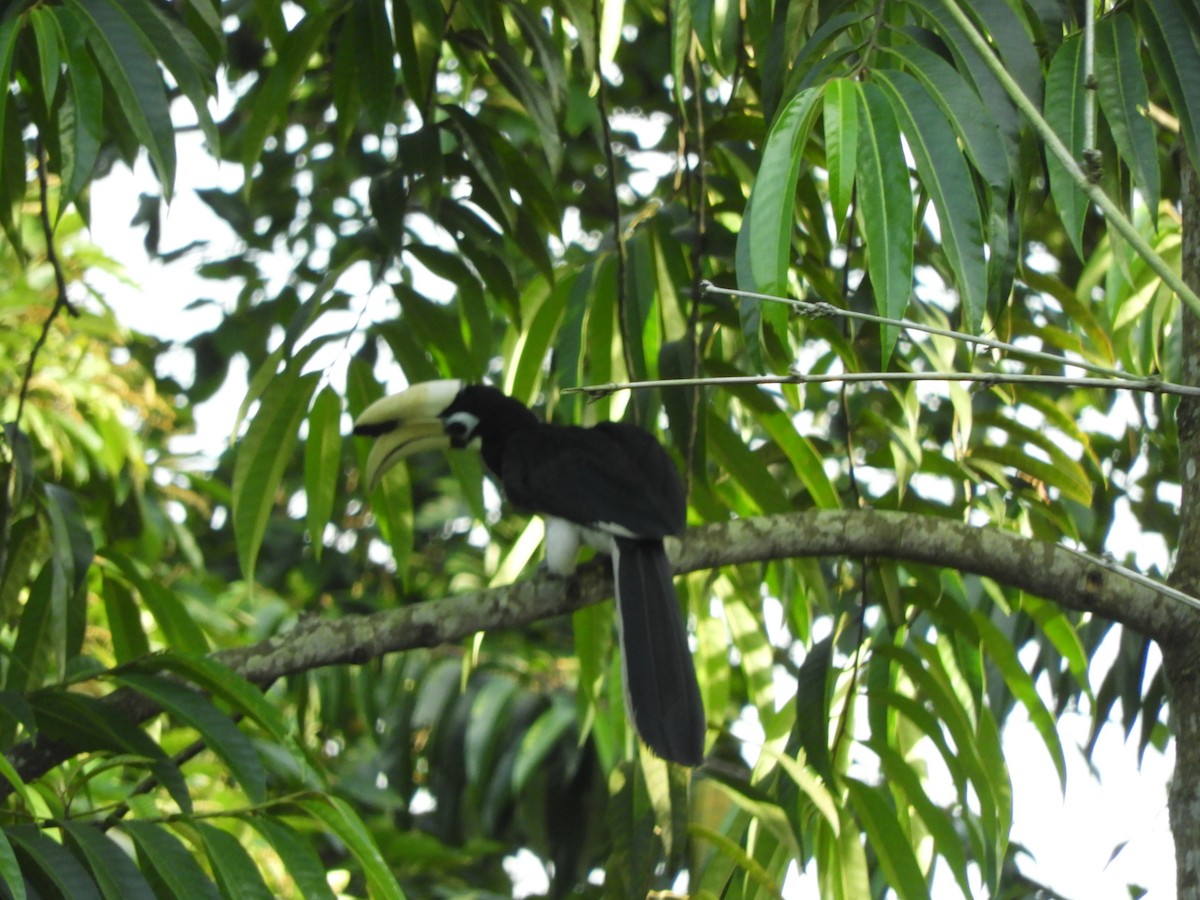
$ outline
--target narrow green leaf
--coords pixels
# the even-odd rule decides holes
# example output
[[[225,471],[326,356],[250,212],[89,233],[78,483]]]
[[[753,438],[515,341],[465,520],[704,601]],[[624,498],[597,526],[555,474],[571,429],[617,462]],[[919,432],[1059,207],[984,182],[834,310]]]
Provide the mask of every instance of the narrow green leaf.
[[[28,11],[28,20],[33,29],[37,51],[40,88],[47,106],[54,103],[63,64],[60,49],[63,43],[63,37],[56,18],[50,9],[36,6]]]
[[[464,155],[490,198],[497,220],[508,229],[504,233],[512,234],[517,222],[517,210],[509,193],[509,180],[495,151],[495,146],[503,142],[503,138],[475,117],[456,105],[444,105],[440,108],[447,114],[449,124],[463,145]]]
[[[117,579],[105,577],[102,583],[101,593],[105,610],[105,615],[112,639],[114,655],[118,663],[124,663],[148,653],[150,649],[148,639],[142,627],[140,611],[129,587]]]
[[[109,838],[97,827],[65,819],[60,825],[64,835],[64,843],[91,872],[105,900],[155,900],[154,892],[127,852]]]
[[[176,163],[174,131],[162,78],[155,59],[148,49],[145,36],[135,27],[125,10],[108,0],[65,0],[67,6],[85,27],[88,44],[99,62],[103,75],[112,87],[125,118],[138,142],[147,149],[166,198],[170,200],[173,190]]]
[[[136,28],[141,31],[157,56],[192,106],[211,153],[215,156],[219,154],[220,136],[208,108],[208,99],[216,95],[216,66],[190,30],[158,4],[147,0],[122,0],[122,7]]]
[[[1044,115],[1077,162],[1081,161],[1084,148],[1084,123],[1086,100],[1086,89],[1083,78],[1082,40],[1076,35],[1064,41],[1051,62],[1047,76]],[[1084,259],[1083,234],[1089,201],[1054,155],[1047,153],[1047,164],[1051,191],[1066,233],[1079,257]]]
[[[487,61],[496,77],[524,108],[537,130],[550,172],[558,172],[561,167],[563,150],[563,138],[559,135],[552,101],[545,88],[534,76],[532,72],[506,41],[501,40],[493,45],[494,53],[487,56]]]
[[[932,199],[938,216],[942,248],[954,274],[967,332],[974,334],[981,328],[987,305],[987,280],[982,215],[972,179],[954,133],[945,116],[919,82],[904,72],[876,70],[874,79],[888,95],[914,158],[921,183]]]
[[[834,223],[839,229],[844,224],[853,194],[854,178],[857,156],[858,109],[854,84],[851,80],[839,78],[829,81],[825,86],[823,97],[823,113],[826,159],[829,176],[829,191],[833,212]]]
[[[361,867],[371,896],[375,900],[404,900],[405,895],[393,875],[390,867],[359,817],[347,803],[335,797],[327,796],[319,800],[304,801],[299,804],[314,820],[327,828],[346,845]]]
[[[775,879],[765,867],[746,852],[740,844],[719,831],[693,821],[688,826],[689,835],[712,845],[716,852],[728,859],[741,870],[769,897],[783,898],[781,882]]]
[[[331,518],[339,481],[342,450],[341,417],[342,408],[341,399],[331,386],[326,386],[317,396],[308,415],[308,434],[305,444],[304,474],[306,497],[306,523],[314,555],[319,561],[324,545],[324,531]]]
[[[828,684],[832,660],[833,638],[832,634],[809,648],[797,674],[795,733],[808,762],[821,777],[825,784],[835,784],[833,765],[829,744],[829,729],[830,713]]]
[[[211,867],[222,896],[226,900],[271,900],[275,895],[268,889],[256,865],[237,837],[226,831],[204,822],[196,822],[192,824],[200,834]]]
[[[158,624],[168,645],[183,653],[205,654],[210,649],[208,640],[203,631],[188,611],[181,597],[168,587],[163,585],[145,573],[140,563],[107,547],[102,556],[115,565],[138,593],[143,603]]]
[[[379,134],[390,119],[395,98],[396,74],[394,63],[395,50],[385,4],[376,0],[355,0],[349,15],[359,20],[359,33],[364,40],[355,48],[357,79],[369,127]]]
[[[264,698],[260,689],[233,670],[210,657],[167,652],[157,654],[138,661],[125,670],[151,673],[166,670],[186,679],[214,696],[226,701],[264,728],[276,743],[288,742],[291,731],[280,710]]]
[[[307,15],[277,45],[278,57],[256,94],[251,117],[245,128],[242,147],[242,161],[247,189],[253,185],[254,168],[261,156],[266,140],[279,126],[284,119],[294,91],[305,72],[318,45],[327,38],[333,7]]]
[[[223,713],[203,694],[170,680],[154,676],[129,673],[112,678],[116,683],[129,687],[153,700],[169,714],[197,731],[208,747],[222,759],[252,802],[260,804],[266,797],[266,774],[255,748],[247,737],[228,716]]]
[[[553,748],[574,726],[576,721],[574,710],[570,704],[556,700],[536,719],[523,736],[512,771],[512,795],[519,795],[525,788],[531,777],[542,767]]]
[[[325,867],[310,841],[284,822],[276,818],[269,819],[262,816],[253,816],[248,819],[249,823],[264,836],[278,855],[286,871],[295,884],[297,896],[312,900],[334,900],[334,895],[328,884]]]
[[[184,813],[192,812],[191,798],[180,770],[157,743],[118,710],[98,699],[65,690],[41,691],[32,697],[40,732],[75,749],[84,751],[103,750],[120,754],[130,754],[148,760],[153,774],[166,789]]]
[[[788,499],[780,490],[778,482],[756,454],[747,445],[740,435],[734,433],[727,422],[710,405],[706,420],[709,442],[708,450],[713,458],[746,494],[753,504],[737,504],[736,512],[740,515],[783,512],[791,508]]]
[[[53,562],[47,561],[31,585],[21,616],[10,659],[10,667],[5,680],[5,688],[24,693],[42,685],[51,673],[62,671],[65,665],[60,629],[54,627],[52,606]]]
[[[1012,468],[1062,492],[1063,496],[1087,507],[1091,504],[1093,486],[1083,469],[1073,462],[1065,470],[1054,464],[1034,457],[1020,448],[1009,445],[998,446],[990,445],[980,445],[972,447],[966,461],[971,465],[990,463]]]
[[[512,361],[506,373],[506,392],[528,404],[534,403],[544,372],[544,362],[563,319],[569,290],[556,288],[543,296],[527,326],[517,334],[515,344],[506,357]],[[527,296],[532,297],[538,292],[544,291],[544,284],[530,285]]]
[[[881,770],[887,785],[894,793],[900,791],[917,812],[932,837],[939,856],[946,862],[965,897],[972,897],[968,872],[968,864],[961,837],[956,828],[955,817],[932,802],[925,789],[917,768],[892,748],[872,742],[868,745],[880,760]]]
[[[768,743],[783,737],[783,728],[790,725],[790,721],[782,716],[775,710],[774,655],[762,624],[738,595],[734,593],[721,599],[725,620],[733,644],[738,650],[750,700],[756,708]]]
[[[27,864],[21,868],[34,870],[29,872],[31,883],[43,883],[58,890],[62,896],[77,900],[100,900],[101,896],[90,876],[76,858],[60,844],[44,834],[36,827],[28,825],[6,827],[5,833],[18,855],[24,858]]]
[[[861,822],[888,884],[902,899],[917,900],[929,897],[929,890],[909,839],[902,831],[896,814],[881,794],[881,788],[869,786],[854,778],[847,778],[845,782],[849,797],[857,818]]]
[[[11,81],[12,65],[22,21],[17,5],[10,5],[0,16],[0,85],[5,86],[0,92],[0,135],[21,135],[21,125],[15,102],[10,104],[10,93],[8,86]],[[3,221],[5,232],[11,235],[16,233],[11,207],[24,200],[25,164],[23,144],[18,139],[19,165],[13,165],[16,160],[9,158],[8,149],[9,140],[5,142],[4,170],[13,175],[20,174],[19,189],[15,179],[6,178],[0,179],[0,190],[4,190],[5,197],[0,198],[0,221]]]
[[[913,200],[908,171],[901,144],[899,124],[888,100],[877,85],[867,83],[859,85],[860,121],[860,139],[858,145],[858,191],[860,219],[866,247],[868,273],[878,314],[898,319],[904,316],[912,290],[914,245]],[[882,357],[885,362],[889,358],[898,334],[897,326],[882,326]]]
[[[902,41],[884,51],[888,55],[895,55],[915,78],[921,82],[962,140],[964,149],[975,167],[992,190],[1007,194],[1011,183],[1009,160],[1017,157],[1018,147],[1006,145],[1004,136],[978,94],[964,77],[939,55],[915,43]]]
[[[1157,145],[1153,129],[1146,115],[1149,105],[1149,94],[1131,14],[1118,13],[1100,18],[1096,25],[1096,63],[1097,97],[1119,153],[1131,170],[1138,190],[1142,193],[1151,216],[1157,218],[1160,193],[1160,178]]]
[[[1065,791],[1066,779],[1066,762],[1054,718],[1041,700],[1033,680],[1021,662],[1012,643],[989,618],[977,610],[971,610],[970,615],[976,626],[989,660],[996,666],[1012,694],[1022,703],[1045,745]]]
[[[762,159],[751,193],[748,210],[742,226],[748,246],[748,269],[738,261],[738,284],[741,289],[781,296],[787,296],[787,273],[790,268],[796,188],[809,131],[821,94],[817,88],[809,88],[792,97],[778,114],[765,143]]]
[[[799,839],[782,808],[763,790],[722,770],[706,772],[706,779],[716,786],[739,808],[755,819],[785,848],[792,859],[803,858]]]
[[[221,900],[218,889],[183,843],[164,826],[138,821],[123,821],[119,827],[131,837],[136,846],[141,867],[152,871],[172,893],[176,897],[185,897],[191,900]]]
[[[283,474],[293,453],[299,426],[308,410],[310,400],[320,378],[320,373],[299,374],[298,367],[290,368],[272,382],[264,393],[258,410],[238,448],[232,484],[232,508],[234,532],[242,571],[247,581],[253,583],[257,557]]]
[[[60,160],[60,174],[63,181],[59,207],[60,215],[80,194],[91,180],[103,141],[103,83],[87,46],[85,32],[74,15],[64,6],[46,7],[62,20],[67,59],[67,94],[59,110]]]
[[[1147,55],[1154,65],[1180,124],[1180,131],[1189,155],[1194,165],[1200,162],[1200,102],[1195,87],[1200,81],[1200,50],[1197,46],[1198,37],[1188,25],[1186,15],[1177,0],[1147,0],[1134,6],[1150,51]]]
[[[27,894],[25,888],[25,884],[15,852],[6,834],[0,830],[0,878],[14,900],[26,900]]]

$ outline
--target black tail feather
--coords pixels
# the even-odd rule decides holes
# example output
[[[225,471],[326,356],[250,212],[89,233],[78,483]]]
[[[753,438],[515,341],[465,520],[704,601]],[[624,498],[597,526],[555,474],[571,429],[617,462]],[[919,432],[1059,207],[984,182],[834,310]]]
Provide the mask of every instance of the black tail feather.
[[[616,601],[621,642],[626,701],[638,733],[651,750],[664,759],[690,766],[698,765],[703,757],[706,722],[692,659],[667,557],[661,541],[616,538],[613,558]]]

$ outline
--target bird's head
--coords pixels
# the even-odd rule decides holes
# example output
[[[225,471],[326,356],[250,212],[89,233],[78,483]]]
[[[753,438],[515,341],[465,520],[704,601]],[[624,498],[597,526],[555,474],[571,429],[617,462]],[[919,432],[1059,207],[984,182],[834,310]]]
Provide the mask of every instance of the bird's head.
[[[464,388],[464,383],[456,378],[416,384],[399,393],[383,397],[368,406],[355,421],[353,431],[355,435],[376,438],[369,454],[364,476],[369,490],[374,491],[385,473],[405,458],[422,451],[466,446],[472,438],[470,421],[460,419],[450,424],[443,416]]]
[[[403,459],[421,451],[452,448],[460,449],[482,440],[485,460],[496,472],[495,458],[489,450],[498,450],[505,436],[514,428],[536,423],[536,418],[523,404],[488,386],[467,384],[456,378],[415,384],[402,392],[382,398],[368,406],[356,419],[353,431],[355,435],[375,438],[364,473],[369,490],[373,491],[384,474]]]

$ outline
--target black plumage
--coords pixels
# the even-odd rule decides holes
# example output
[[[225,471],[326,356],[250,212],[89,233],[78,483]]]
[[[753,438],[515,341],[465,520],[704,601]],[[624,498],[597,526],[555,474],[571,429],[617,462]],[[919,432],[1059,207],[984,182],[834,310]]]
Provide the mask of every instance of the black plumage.
[[[703,757],[705,718],[680,608],[662,539],[684,533],[686,513],[685,491],[671,458],[653,436],[638,427],[621,423],[602,423],[589,428],[542,423],[525,405],[490,387],[445,382],[430,390],[420,409],[425,416],[436,415],[450,446],[462,448],[478,441],[485,464],[500,483],[510,503],[547,518],[547,567],[564,574],[572,569],[580,541],[612,556],[626,698],[636,729],[649,748],[664,759],[697,766]],[[389,419],[389,403],[410,415],[414,404],[387,397],[361,415],[355,433],[379,435],[399,424]],[[420,432],[424,443],[397,438],[380,450],[379,472],[411,451],[428,445],[428,417]],[[438,412],[423,407],[445,404]]]

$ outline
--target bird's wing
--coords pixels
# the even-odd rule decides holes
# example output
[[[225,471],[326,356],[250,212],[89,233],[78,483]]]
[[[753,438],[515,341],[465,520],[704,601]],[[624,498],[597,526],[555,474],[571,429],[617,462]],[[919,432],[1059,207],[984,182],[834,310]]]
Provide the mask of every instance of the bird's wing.
[[[505,447],[502,480],[509,501],[530,511],[557,516],[572,522],[627,537],[656,538],[682,533],[686,521],[686,503],[683,486],[672,459],[652,435],[637,427],[618,423],[605,423],[592,428],[544,425],[512,435]]]

